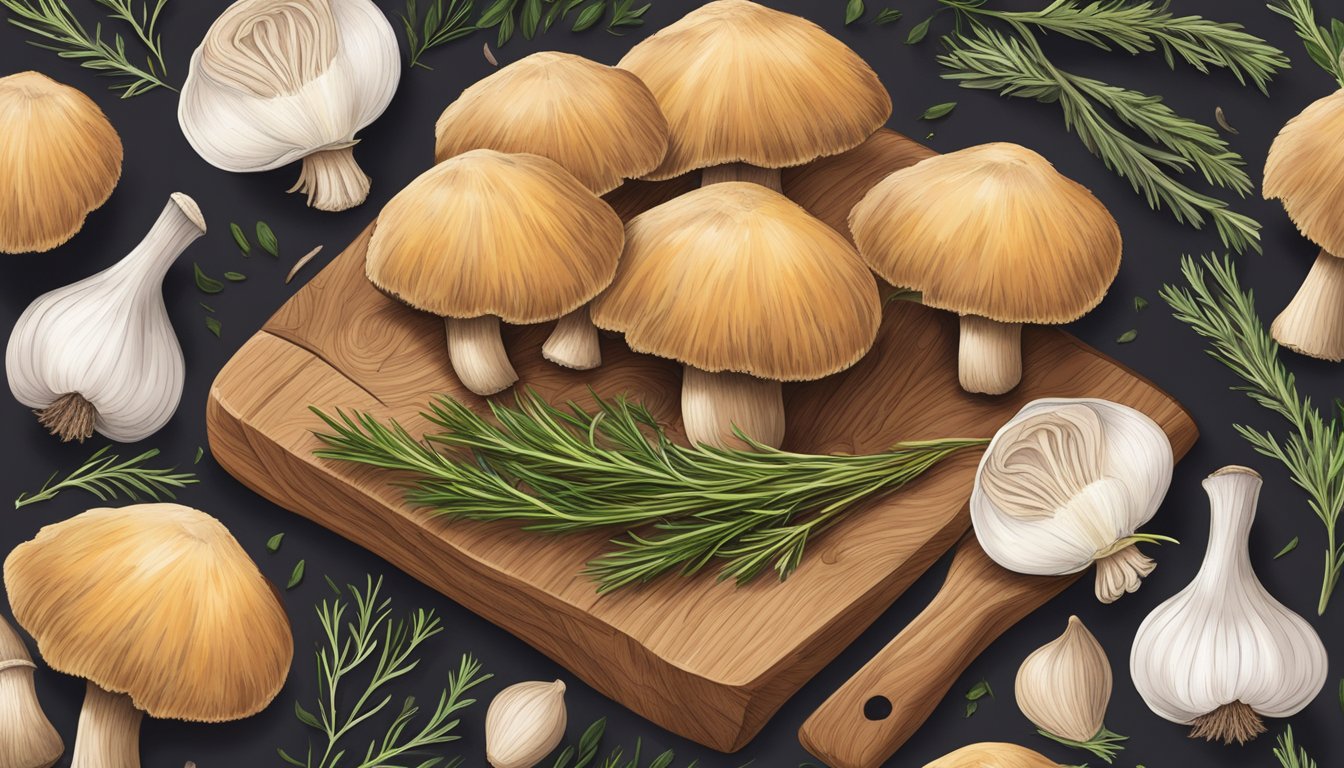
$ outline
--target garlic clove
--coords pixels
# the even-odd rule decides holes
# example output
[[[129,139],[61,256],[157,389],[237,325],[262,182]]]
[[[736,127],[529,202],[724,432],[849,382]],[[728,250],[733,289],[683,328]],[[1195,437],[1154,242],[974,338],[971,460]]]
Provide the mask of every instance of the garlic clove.
[[[337,212],[364,202],[371,182],[353,159],[357,133],[383,113],[395,93],[402,72],[396,34],[380,9],[368,0],[238,0],[216,20],[193,56],[177,112],[183,133],[200,156],[215,167],[234,172],[256,172],[277,168],[302,159],[304,165],[294,190],[306,194],[311,207]]]
[[[1015,694],[1019,708],[1030,721],[1046,733],[1076,742],[1088,742],[1101,732],[1112,689],[1112,672],[1108,657],[1098,641],[1076,616],[1071,616],[1066,630],[1060,637],[1036,650],[1025,659],[1018,671],[1015,684]]]
[[[1096,399],[1041,399],[1028,404],[996,434],[980,465],[971,499],[972,519],[978,539],[991,558],[1007,569],[1030,575],[1060,575],[1079,572],[1097,562],[1097,596],[1104,603],[1136,589],[1153,564],[1133,547],[1135,543],[1163,538],[1135,532],[1155,514],[1168,489],[1175,462],[1169,440],[1159,426],[1143,413],[1123,405]]]
[[[493,768],[532,768],[542,761],[562,741],[567,723],[567,713],[564,701],[565,685],[561,680],[552,682],[526,682],[513,685],[503,690],[492,701],[486,714],[486,759]]]
[[[1260,583],[1251,566],[1248,544],[1262,482],[1259,475],[1249,468],[1232,466],[1213,473],[1202,482],[1211,503],[1210,539],[1202,566],[1191,584],[1151,612],[1138,629],[1131,652],[1130,668],[1135,687],[1151,710],[1169,721],[1192,726],[1191,736],[1226,743],[1245,743],[1265,731],[1263,717],[1283,718],[1298,713],[1312,701],[1325,685],[1328,663],[1325,647],[1312,625],[1274,599]]]
[[[175,193],[141,243],[118,263],[86,279],[54,290],[35,299],[17,321],[6,348],[6,372],[11,391],[18,401],[37,410],[40,422],[64,441],[85,439],[96,431],[115,441],[133,442],[152,435],[171,418],[181,399],[185,370],[182,351],[166,311],[161,288],[165,273],[187,246],[205,232],[205,222],[196,203],[186,195]]]

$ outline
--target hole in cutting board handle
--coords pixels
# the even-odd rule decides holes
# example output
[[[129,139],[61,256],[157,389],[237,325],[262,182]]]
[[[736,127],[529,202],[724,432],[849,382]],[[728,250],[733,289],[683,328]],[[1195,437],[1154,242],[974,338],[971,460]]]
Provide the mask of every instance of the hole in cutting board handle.
[[[870,721],[881,721],[886,719],[892,714],[893,706],[890,700],[884,696],[873,696],[865,702],[863,710],[864,716]]]

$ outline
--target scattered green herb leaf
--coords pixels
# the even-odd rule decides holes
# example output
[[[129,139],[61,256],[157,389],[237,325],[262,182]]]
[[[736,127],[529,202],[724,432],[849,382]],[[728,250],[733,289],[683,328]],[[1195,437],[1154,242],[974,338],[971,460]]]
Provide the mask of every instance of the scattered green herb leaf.
[[[198,446],[195,453],[193,463],[195,464],[199,464],[204,455],[204,450],[202,446]]]
[[[203,302],[197,302],[202,308],[208,312],[213,313],[216,311],[213,307]]]
[[[266,543],[266,548],[268,552],[273,553],[277,552],[280,548],[285,535],[283,532],[275,534],[268,539]]]
[[[245,281],[247,278],[245,274],[234,271],[228,271],[224,273],[224,277],[229,281],[238,282]]]
[[[1134,309],[1136,312],[1140,312],[1148,307],[1149,303],[1143,296],[1135,296],[1133,302]]]
[[[125,461],[120,461],[120,456],[109,454],[110,447],[106,446],[93,453],[81,466],[53,485],[57,473],[53,473],[39,490],[33,494],[21,493],[15,501],[15,509],[49,500],[66,489],[82,489],[92,494],[100,501],[106,501],[123,496],[135,502],[142,496],[158,501],[161,497],[176,498],[171,490],[199,482],[193,473],[174,473],[173,468],[159,469],[144,467],[145,463],[159,455],[159,449],[152,449]]]
[[[416,0],[406,0],[405,9],[401,17],[408,44],[408,66],[433,69],[421,61],[426,52],[431,49],[468,36],[476,31],[476,26],[470,22],[472,0],[430,0],[424,18],[420,18]]]
[[[976,701],[986,696],[993,698],[993,692],[987,680],[982,680],[971,688],[965,695],[965,699],[969,701]]]
[[[906,44],[912,45],[917,44],[923,40],[927,35],[935,17],[931,16],[910,29],[906,38]]]
[[[1290,553],[1296,549],[1300,542],[1300,537],[1294,536],[1274,557],[1275,560],[1279,559]]]
[[[265,221],[258,221],[255,228],[258,242],[263,251],[274,257],[279,257],[278,242],[276,237],[270,226]]]
[[[198,264],[193,263],[196,287],[205,294],[216,294],[221,292],[224,287],[223,283],[206,275]]]
[[[975,714],[978,710],[978,701],[968,701],[965,705],[965,711],[964,718],[969,718]]]
[[[864,14],[865,10],[865,5],[864,0],[847,0],[845,19],[845,25],[849,25],[861,18]]]
[[[934,120],[945,116],[952,112],[957,105],[957,102],[947,102],[932,106],[925,110],[920,119],[929,120]]]
[[[306,565],[306,560],[300,559],[293,568],[286,586],[287,590],[293,589],[301,583],[303,579]]]
[[[1127,344],[1133,342],[1137,337],[1138,333],[1136,329],[1130,329],[1121,334],[1116,340],[1116,343],[1121,344]]]
[[[206,316],[204,320],[207,330],[218,338],[221,337],[222,328],[222,324],[216,317],[210,316]]]
[[[903,16],[902,11],[896,9],[886,8],[879,12],[874,21],[879,25],[888,25],[899,21]]]
[[[341,594],[341,590],[331,578],[329,575],[324,575],[324,579],[329,587],[335,595],[340,596]]]
[[[230,222],[230,229],[232,236],[236,244],[244,256],[250,255],[251,249],[251,245],[242,229],[240,225],[235,222]]]

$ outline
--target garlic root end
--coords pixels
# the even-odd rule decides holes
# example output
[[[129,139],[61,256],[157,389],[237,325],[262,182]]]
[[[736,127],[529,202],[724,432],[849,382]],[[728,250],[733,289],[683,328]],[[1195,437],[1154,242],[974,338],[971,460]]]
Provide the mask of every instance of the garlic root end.
[[[371,188],[371,179],[358,165],[354,158],[352,145],[343,148],[320,151],[303,158],[301,174],[295,185],[288,191],[306,193],[308,206],[322,211],[337,212],[352,208],[364,202]]]
[[[1198,718],[1192,724],[1190,738],[1202,738],[1210,742],[1219,741],[1225,745],[1244,744],[1266,732],[1266,728],[1260,716],[1248,705],[1240,701],[1236,701]]]
[[[1145,577],[1151,574],[1156,568],[1156,563],[1131,544],[1108,556],[1096,561],[1095,591],[1097,599],[1104,604],[1113,603],[1125,594],[1137,591]]]
[[[1289,304],[1274,321],[1271,328],[1272,337],[1283,346],[1295,352],[1317,358],[1337,362],[1344,360],[1344,258],[1337,258],[1326,250],[1322,250],[1301,286]]]
[[[94,406],[79,393],[68,393],[63,395],[47,407],[34,411],[40,424],[63,442],[74,440],[81,443],[93,435],[97,412]]]
[[[601,353],[598,333],[590,318],[587,304],[560,318],[555,328],[542,347],[542,353],[544,358],[560,366],[577,370],[589,370],[599,367],[601,363]]]

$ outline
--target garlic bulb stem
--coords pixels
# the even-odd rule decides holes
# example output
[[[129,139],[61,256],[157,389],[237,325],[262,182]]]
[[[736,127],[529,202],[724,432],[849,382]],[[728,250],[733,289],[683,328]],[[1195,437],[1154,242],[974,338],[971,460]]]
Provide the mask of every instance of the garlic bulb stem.
[[[359,205],[366,199],[371,187],[371,178],[361,170],[354,158],[353,145],[315,152],[303,158],[300,176],[294,186],[287,191],[291,193],[298,192],[305,194],[309,206],[322,211],[335,212],[346,210]]]
[[[445,324],[450,361],[461,382],[474,393],[484,396],[495,394],[512,386],[519,378],[509,360],[501,338],[499,318],[494,315],[468,319],[445,317]]]
[[[587,304],[560,318],[555,328],[542,347],[543,357],[561,366],[577,370],[589,370],[599,367],[601,363],[600,341],[597,330],[591,321]]]
[[[143,240],[123,260],[93,276],[35,298],[17,322],[6,349],[6,371],[11,390],[18,401],[35,409],[40,422],[63,441],[84,440],[97,431],[114,440],[131,442],[147,437],[165,424],[176,409],[181,396],[185,370],[181,349],[167,316],[162,294],[162,278],[184,250],[205,232],[205,222],[196,203],[187,195],[175,192]]]
[[[1021,323],[1003,323],[973,315],[962,315],[960,323],[960,337],[958,353],[959,379],[962,388],[968,392],[995,395],[1007,393],[1017,386],[1022,375]]]
[[[78,729],[70,768],[140,768],[139,737],[143,713],[134,706],[129,695],[107,692],[92,682],[87,682],[86,695],[79,719]]]

